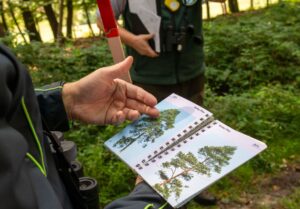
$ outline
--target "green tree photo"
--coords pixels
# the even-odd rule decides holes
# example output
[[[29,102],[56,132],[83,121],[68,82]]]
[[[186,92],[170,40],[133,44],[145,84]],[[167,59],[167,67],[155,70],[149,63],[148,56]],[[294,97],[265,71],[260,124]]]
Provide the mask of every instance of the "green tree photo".
[[[184,181],[190,181],[194,176],[194,174],[198,174],[205,175],[210,177],[212,172],[220,173],[222,168],[223,167],[229,164],[229,162],[237,147],[229,146],[206,146],[201,148],[197,152],[198,156],[195,156],[192,152],[184,153],[180,151],[173,159],[162,164],[163,169],[159,171],[158,176],[163,181],[154,185],[154,186],[165,198],[169,198],[174,193],[176,200],[180,197],[183,187],[187,187],[187,185],[184,185]],[[178,169],[181,171],[178,173]]]
[[[144,148],[146,147],[149,142],[154,143],[157,138],[163,135],[165,131],[170,129],[174,127],[175,120],[180,111],[176,109],[169,109],[165,110],[160,113],[160,117],[155,119],[147,117],[145,117],[138,121],[132,128],[129,132],[131,134],[128,136],[124,136],[113,145],[113,147],[116,147],[120,149],[120,151],[123,151],[129,146],[137,140],[138,140],[138,143],[142,143]]]
[[[231,0],[221,4],[224,0],[210,0],[203,5],[203,22],[206,86],[203,106],[215,115],[214,116],[229,126],[268,144],[268,149],[207,189],[218,198],[218,202],[214,209],[236,209],[245,208],[270,209],[274,208],[299,209],[300,180],[300,63],[300,0]],[[0,42],[8,46],[28,69],[32,77],[35,88],[57,81],[72,82],[101,67],[111,65],[113,61],[107,42],[95,24],[97,4],[95,0],[73,0],[71,5],[71,0],[0,0]],[[65,133],[65,138],[76,142],[78,149],[78,159],[83,165],[85,175],[97,178],[101,208],[117,198],[127,195],[134,187],[135,175],[126,164],[105,148],[104,143],[127,125],[127,123],[116,126],[101,126],[89,125],[73,122],[70,131]],[[157,123],[157,130],[154,129],[153,120],[143,127],[146,133],[136,140],[135,145],[150,145],[152,139],[145,143],[146,138],[155,134],[159,137],[161,124]],[[192,183],[183,180],[184,176],[187,180],[190,175],[183,175],[175,180],[176,185]],[[199,209],[208,208],[191,201],[187,207],[191,209]],[[129,138],[127,143],[116,144],[119,150],[125,148],[130,142]],[[171,178],[167,168],[161,168],[165,173],[165,179]],[[33,40],[40,35],[43,41],[30,40],[29,34]],[[65,42],[60,45],[57,35]],[[188,173],[196,175],[193,171]],[[235,7],[238,11],[234,12]]]

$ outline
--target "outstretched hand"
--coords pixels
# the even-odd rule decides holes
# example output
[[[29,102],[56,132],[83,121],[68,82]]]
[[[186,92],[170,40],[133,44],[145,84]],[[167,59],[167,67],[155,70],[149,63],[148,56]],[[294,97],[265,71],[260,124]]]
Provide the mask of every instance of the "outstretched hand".
[[[132,63],[132,57],[128,57],[122,62],[112,66],[101,68],[75,82],[65,84],[63,88],[63,100],[69,119],[79,120],[83,122],[102,125],[105,124],[116,124],[121,123],[126,120],[135,120],[142,114],[146,114],[152,117],[159,117],[159,111],[154,106],[158,103],[155,97],[141,88],[120,79],[118,79],[119,76],[129,71]]]

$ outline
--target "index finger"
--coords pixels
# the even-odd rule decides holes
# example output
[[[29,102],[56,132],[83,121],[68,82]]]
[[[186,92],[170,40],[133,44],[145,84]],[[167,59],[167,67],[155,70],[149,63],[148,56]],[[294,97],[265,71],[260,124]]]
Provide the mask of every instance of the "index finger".
[[[126,90],[126,96],[131,99],[137,100],[142,103],[143,103],[148,106],[153,107],[157,104],[157,99],[150,93],[140,87],[120,79],[115,79],[115,82],[117,82],[121,85],[125,85],[124,86]]]
[[[155,107],[149,106],[136,100],[131,99],[127,99],[126,105],[129,109],[138,111],[141,114],[145,114],[151,117],[156,118],[159,116],[159,110]]]
[[[153,58],[158,57],[158,55],[149,45],[149,49],[147,55],[148,56]]]

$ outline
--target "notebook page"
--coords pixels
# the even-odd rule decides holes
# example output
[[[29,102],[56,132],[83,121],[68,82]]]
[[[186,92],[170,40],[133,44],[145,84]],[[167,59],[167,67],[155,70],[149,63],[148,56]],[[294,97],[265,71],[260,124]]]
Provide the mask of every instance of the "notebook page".
[[[138,170],[140,165],[146,162],[150,158],[168,145],[189,132],[209,118],[212,117],[212,113],[197,105],[175,94],[172,94],[157,105],[157,107],[160,111],[160,118],[156,119],[152,119],[146,116],[142,116],[139,120],[131,124],[107,141],[104,143],[108,148],[118,156],[134,170]]]

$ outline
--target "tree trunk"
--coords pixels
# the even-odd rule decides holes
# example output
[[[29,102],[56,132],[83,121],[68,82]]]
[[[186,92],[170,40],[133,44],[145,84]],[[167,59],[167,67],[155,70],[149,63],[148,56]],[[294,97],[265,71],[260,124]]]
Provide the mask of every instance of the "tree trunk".
[[[138,139],[142,137],[142,136],[146,134],[144,133],[141,134],[131,140],[129,144],[128,144],[120,150],[120,152],[125,151],[123,150],[127,149],[127,147],[128,147]]]
[[[174,179],[175,179],[180,176],[184,174],[187,174],[194,169],[191,168],[188,168],[182,171],[183,172],[176,174],[178,175],[172,176],[168,179],[159,184],[159,186],[162,186],[169,183]]]
[[[44,9],[48,20],[53,34],[54,39],[57,40],[58,28],[58,23],[53,9],[51,4],[46,4],[48,5],[43,6]]]
[[[254,4],[253,0],[250,0],[250,9],[253,10],[254,8]]]
[[[10,0],[8,0],[9,11],[12,18],[19,32],[23,39],[24,43],[27,43],[27,41],[19,25],[15,16],[13,5],[11,4]]]
[[[29,33],[29,37],[30,41],[42,41],[39,32],[38,32],[35,24],[34,17],[28,6],[26,5],[29,0],[23,0],[23,1],[25,5],[24,7],[21,7],[23,19],[24,19],[25,26],[27,30]]]
[[[209,2],[210,1],[206,0],[206,4],[207,16],[208,21],[210,18],[210,9]]]
[[[222,3],[221,2],[221,6],[223,15],[226,15],[227,13],[227,9],[226,2]]]
[[[4,27],[2,23],[0,23],[0,37],[4,37],[6,34]]]
[[[6,21],[5,14],[4,16],[4,11],[3,0],[0,0],[0,10],[2,25],[4,33],[8,33],[9,31]]]
[[[231,13],[238,13],[239,11],[238,0],[228,0],[229,8]]]
[[[63,0],[59,0],[59,18],[57,36],[57,43],[60,44],[63,42],[62,28],[63,24],[63,15],[64,3],[63,5],[64,1]]]
[[[86,3],[85,0],[82,1],[82,2],[84,10],[86,15],[87,21],[88,26],[91,32],[93,37],[95,37],[95,35],[91,25],[90,18],[88,12],[88,8]]]
[[[72,37],[72,32],[73,16],[73,5],[72,0],[67,0],[67,37],[71,39]]]

